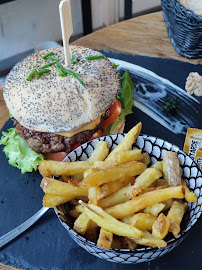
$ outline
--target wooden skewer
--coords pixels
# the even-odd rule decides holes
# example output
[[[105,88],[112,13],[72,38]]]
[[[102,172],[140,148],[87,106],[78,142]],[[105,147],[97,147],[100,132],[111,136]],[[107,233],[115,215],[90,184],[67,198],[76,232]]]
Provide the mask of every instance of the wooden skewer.
[[[63,42],[64,51],[65,59],[65,65],[68,66],[71,64],[71,54],[69,46],[69,39],[73,32],[72,18],[71,9],[71,4],[70,0],[62,0],[59,5],[59,9],[60,17],[61,27]]]
[[[93,209],[88,205],[81,200],[77,201],[83,206],[90,210],[91,211],[95,214],[102,218],[105,218],[103,216]]]

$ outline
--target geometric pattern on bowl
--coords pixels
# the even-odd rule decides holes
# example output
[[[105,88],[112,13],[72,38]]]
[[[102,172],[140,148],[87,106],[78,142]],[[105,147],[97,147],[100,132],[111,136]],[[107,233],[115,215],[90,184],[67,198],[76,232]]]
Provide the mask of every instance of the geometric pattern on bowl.
[[[177,238],[173,238],[167,242],[167,246],[164,248],[154,248],[148,247],[138,248],[135,250],[119,249],[121,250],[113,249],[107,250],[99,247],[94,243],[88,240],[73,230],[72,217],[66,215],[65,222],[60,214],[61,208],[59,212],[56,206],[55,210],[56,214],[62,224],[66,229],[71,237],[84,249],[91,254],[100,258],[111,262],[132,264],[146,262],[156,259],[169,252],[180,244],[200,217],[202,210],[202,173],[193,160],[176,146],[162,139],[146,135],[140,135],[133,147],[142,149],[150,154],[152,164],[157,161],[162,160],[167,150],[170,150],[178,153],[178,157],[183,171],[183,177],[191,191],[195,192],[199,200],[195,203],[188,204],[189,211],[187,216],[186,225],[181,231]],[[76,161],[88,159],[91,155],[97,144],[101,140],[106,141],[111,152],[121,141],[125,134],[118,134],[114,135],[110,135],[102,137],[86,143],[82,145],[70,153],[63,161]]]

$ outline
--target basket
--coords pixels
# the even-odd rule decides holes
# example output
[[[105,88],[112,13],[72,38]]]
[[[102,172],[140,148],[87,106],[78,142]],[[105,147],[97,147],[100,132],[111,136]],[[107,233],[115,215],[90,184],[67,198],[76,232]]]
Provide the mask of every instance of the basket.
[[[202,16],[196,14],[192,11],[187,9],[182,5],[180,4],[179,0],[161,0],[161,3],[163,11],[163,16],[166,24],[168,35],[173,46],[177,53],[184,57],[189,58],[202,58]]]

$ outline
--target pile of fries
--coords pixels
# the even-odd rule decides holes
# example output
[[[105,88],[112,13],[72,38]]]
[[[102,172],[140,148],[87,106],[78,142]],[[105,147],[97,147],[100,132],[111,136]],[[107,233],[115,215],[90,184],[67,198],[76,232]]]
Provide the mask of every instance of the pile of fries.
[[[85,161],[67,162],[60,162],[43,160],[38,168],[43,177],[41,186],[45,194],[43,200],[44,207],[54,207],[68,202],[68,213],[75,219],[73,229],[80,234],[85,235],[87,239],[96,243],[100,247],[107,249],[119,249],[124,248],[134,250],[139,245],[162,248],[166,247],[167,243],[164,239],[168,234],[172,234],[176,238],[180,232],[180,224],[187,207],[187,203],[197,202],[196,194],[190,191],[181,177],[181,170],[176,153],[168,151],[161,162],[159,161],[150,166],[150,158],[147,152],[143,153],[140,149],[131,149],[141,130],[141,123],[139,123],[127,133],[119,145],[109,153],[107,142],[103,141],[98,142],[96,148],[89,159]],[[59,180],[52,179],[53,176],[60,176]]]

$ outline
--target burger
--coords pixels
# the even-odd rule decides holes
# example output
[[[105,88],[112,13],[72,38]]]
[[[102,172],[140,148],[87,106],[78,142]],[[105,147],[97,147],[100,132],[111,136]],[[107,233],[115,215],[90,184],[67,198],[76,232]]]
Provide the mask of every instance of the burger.
[[[20,168],[22,172],[29,171],[36,168],[41,159],[46,158],[56,160],[61,160],[70,152],[78,146],[94,138],[100,137],[104,134],[109,134],[114,122],[117,122],[113,129],[113,133],[117,133],[123,130],[125,118],[123,105],[124,97],[123,93],[118,97],[121,87],[121,80],[116,68],[112,64],[105,56],[98,51],[86,48],[71,45],[70,48],[72,55],[72,62],[70,66],[65,67],[65,62],[63,48],[51,49],[40,51],[29,56],[15,65],[7,77],[3,89],[3,93],[6,104],[10,113],[14,119],[15,128],[10,129],[8,133],[4,132],[0,144],[5,144],[4,151],[8,157],[12,160],[13,146],[18,138],[23,144],[22,150],[26,152],[23,156],[24,160],[12,162],[10,164]],[[22,168],[22,163],[27,163],[29,158],[25,155],[30,154],[35,156],[35,164],[28,169]],[[26,148],[30,149],[25,151]]]

